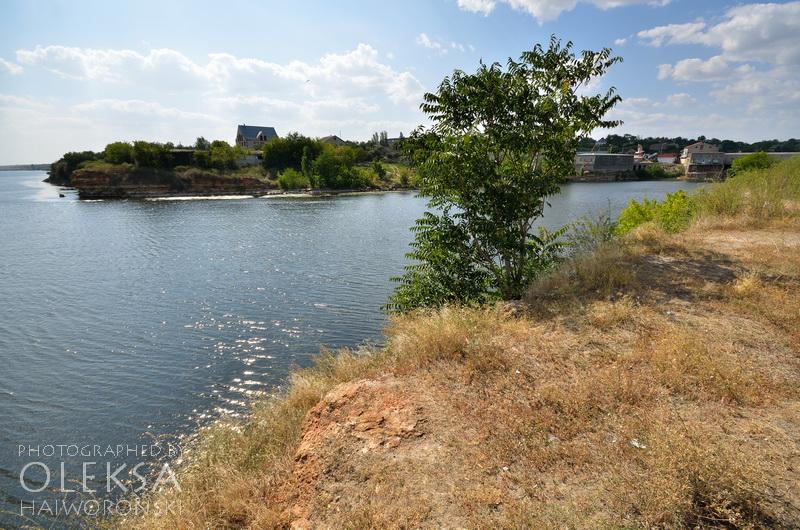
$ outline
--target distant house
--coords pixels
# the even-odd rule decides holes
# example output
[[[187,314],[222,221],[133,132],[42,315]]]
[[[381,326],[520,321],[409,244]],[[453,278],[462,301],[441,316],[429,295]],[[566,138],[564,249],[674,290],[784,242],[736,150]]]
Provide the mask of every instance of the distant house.
[[[347,142],[336,135],[330,135],[320,139],[321,142],[324,143],[336,146],[343,146],[347,144]]]
[[[692,176],[699,173],[720,174],[725,168],[726,158],[717,145],[705,143],[703,140],[684,147],[681,154],[680,161],[684,168],[687,176]]]
[[[673,164],[677,163],[678,159],[678,153],[659,153],[657,156],[657,161],[662,164]]]
[[[641,162],[644,160],[645,154],[643,147],[640,143],[637,146],[637,150],[633,153],[634,155],[634,163]]]
[[[593,180],[623,180],[632,176],[634,169],[634,156],[630,154],[586,153],[578,153],[575,158],[575,165],[576,175],[574,180],[580,180],[587,177]]]
[[[236,145],[248,149],[260,148],[265,143],[273,139],[279,137],[273,127],[255,126],[248,126],[243,124],[237,126]]]
[[[686,164],[691,155],[695,153],[719,153],[720,151],[719,147],[713,144],[709,144],[703,141],[700,141],[689,145],[684,148],[681,155],[682,162]]]

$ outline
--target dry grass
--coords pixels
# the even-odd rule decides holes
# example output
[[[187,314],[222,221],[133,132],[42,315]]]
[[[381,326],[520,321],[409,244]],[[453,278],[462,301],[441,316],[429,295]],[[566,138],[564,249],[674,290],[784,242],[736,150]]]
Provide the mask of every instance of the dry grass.
[[[576,256],[530,288],[527,313],[516,315],[502,308],[451,308],[397,317],[388,328],[385,348],[323,354],[314,367],[294,373],[283,396],[257,404],[247,422],[224,422],[203,431],[180,473],[181,491],[158,492],[158,499],[178,501],[180,513],[111,522],[129,528],[486,528],[797,528],[800,524],[800,403],[800,226],[781,218],[749,231],[734,231],[701,221],[683,235],[669,235],[651,226],[640,227],[621,242],[604,244],[595,253]]]
[[[600,246],[592,253],[581,254],[562,263],[554,271],[538,280],[530,287],[526,296],[526,302],[533,303],[543,298],[586,297],[592,296],[606,297],[632,287],[636,280],[632,267],[632,262],[629,249],[624,245],[616,243],[608,243]]]
[[[797,217],[796,203],[800,198],[800,156],[781,162],[770,168],[745,172],[713,186],[697,195],[698,218],[707,225],[730,228],[750,228],[763,226],[777,220]]]

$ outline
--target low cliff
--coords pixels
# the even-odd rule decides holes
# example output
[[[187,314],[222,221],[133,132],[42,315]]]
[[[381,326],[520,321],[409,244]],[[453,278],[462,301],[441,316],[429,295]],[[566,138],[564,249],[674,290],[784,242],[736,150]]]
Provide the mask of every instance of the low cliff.
[[[123,164],[79,169],[70,174],[69,185],[76,188],[81,199],[109,199],[142,198],[168,196],[188,196],[237,194],[258,195],[266,194],[275,189],[275,184],[252,176],[228,175],[196,169],[190,169],[182,172],[141,168],[136,168],[131,165]]]

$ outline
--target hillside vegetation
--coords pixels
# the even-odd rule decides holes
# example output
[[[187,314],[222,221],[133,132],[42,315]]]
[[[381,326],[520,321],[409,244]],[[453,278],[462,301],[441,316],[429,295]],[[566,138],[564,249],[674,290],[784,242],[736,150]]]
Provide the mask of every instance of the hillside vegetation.
[[[256,403],[246,422],[224,420],[202,431],[180,472],[181,491],[159,491],[157,500],[177,502],[178,512],[126,519],[121,526],[137,528],[792,528],[800,526],[800,362],[800,158],[767,169],[746,172],[685,199],[692,207],[680,210],[683,226],[664,224],[658,214],[615,237],[612,222],[584,237],[580,250],[530,286],[523,302],[482,307],[447,307],[393,317],[383,348],[323,352],[314,367],[295,371],[281,397]]]

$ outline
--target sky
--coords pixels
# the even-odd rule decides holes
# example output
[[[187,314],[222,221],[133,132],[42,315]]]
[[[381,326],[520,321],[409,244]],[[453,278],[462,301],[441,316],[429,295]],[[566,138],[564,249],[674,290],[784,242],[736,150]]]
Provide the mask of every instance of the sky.
[[[609,116],[625,122],[615,130],[595,130],[594,138],[613,133],[646,136],[716,137],[747,141],[800,136],[800,1],[765,3],[707,0],[405,0],[393,3],[362,0],[321,1],[164,1],[0,0],[0,164],[51,162],[70,150],[101,150],[109,141],[141,139],[190,144],[199,136],[233,142],[237,124],[274,126],[280,135],[295,131],[311,136],[335,135],[361,141],[384,129],[392,137],[409,132],[427,120],[419,109],[421,98],[455,69],[474,71],[480,62],[504,62],[552,36],[573,41],[578,50],[608,47],[625,59],[591,87],[600,92],[615,86],[623,100]]]

